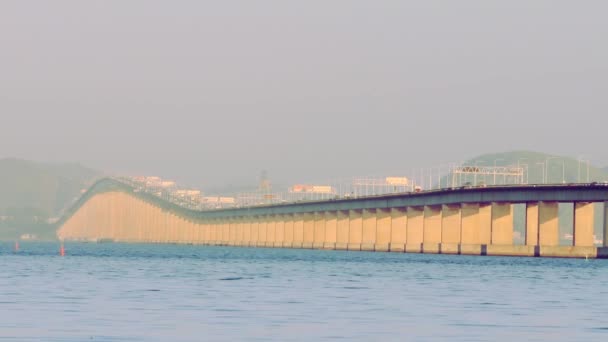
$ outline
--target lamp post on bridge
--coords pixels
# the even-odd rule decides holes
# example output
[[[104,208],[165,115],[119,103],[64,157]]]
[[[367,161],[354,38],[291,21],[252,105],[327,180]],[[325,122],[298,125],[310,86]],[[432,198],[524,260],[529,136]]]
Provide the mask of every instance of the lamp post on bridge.
[[[545,162],[538,162],[535,164],[540,165],[541,165],[542,169],[540,170],[542,171],[541,176],[542,180],[542,184],[545,184],[545,164],[546,166]]]
[[[526,162],[525,164],[523,163],[520,164],[521,161],[526,161],[529,159],[527,158],[520,158],[519,160],[518,158],[517,165],[519,169],[521,164],[522,165],[526,167],[526,178],[528,179],[524,179],[524,174],[522,173],[521,183],[526,184],[528,184],[529,180],[529,174],[528,165]]]
[[[584,159],[581,157],[579,157],[578,160],[578,182],[581,183],[581,163],[586,163],[587,175],[586,180],[587,184],[589,181],[589,177],[590,173],[589,170],[590,160],[588,159]]]
[[[558,159],[561,157],[557,157],[553,156],[555,157],[550,157],[546,158],[545,163],[545,177],[548,183],[549,179],[548,178],[549,166],[548,162],[553,159]],[[562,163],[562,184],[566,183],[565,182],[565,161],[562,157],[561,159]]]
[[[494,160],[494,164],[493,177],[493,185],[496,185],[496,162],[500,160],[500,161],[504,161],[504,158],[498,158]]]
[[[479,172],[478,168],[478,164],[484,162],[483,160],[476,160],[474,164],[475,168],[474,179],[474,186],[477,186],[478,184],[477,179],[477,175]],[[485,175],[484,177],[484,184],[485,182]]]

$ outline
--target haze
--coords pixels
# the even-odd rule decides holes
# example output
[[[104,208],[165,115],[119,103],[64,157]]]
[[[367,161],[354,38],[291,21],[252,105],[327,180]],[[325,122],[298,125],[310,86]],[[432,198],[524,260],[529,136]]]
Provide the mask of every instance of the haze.
[[[608,113],[608,3],[604,1],[316,1],[17,1],[0,2],[0,156],[46,161],[74,161],[113,173],[158,175],[201,186],[236,183],[255,183],[261,171],[267,169],[272,180],[294,182],[364,174],[407,174],[411,168],[467,159],[483,153],[523,149],[575,156],[584,155],[600,166],[608,164],[605,136]]]

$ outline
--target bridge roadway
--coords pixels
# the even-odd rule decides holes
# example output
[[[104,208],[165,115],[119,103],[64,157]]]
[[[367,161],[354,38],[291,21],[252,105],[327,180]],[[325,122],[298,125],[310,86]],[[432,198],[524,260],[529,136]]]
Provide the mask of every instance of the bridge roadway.
[[[59,221],[58,237],[63,240],[111,241],[155,243],[180,243],[216,245],[404,252],[456,254],[608,258],[608,184],[576,184],[473,187],[312,202],[302,202],[205,211],[186,209],[111,178],[106,178],[95,183]],[[574,209],[573,236],[572,246],[559,245],[558,203],[571,203]],[[514,221],[513,214],[515,204],[524,204],[526,213],[525,245],[513,244]],[[594,246],[595,216],[602,216],[603,246]],[[601,215],[595,215],[596,208],[601,208]]]

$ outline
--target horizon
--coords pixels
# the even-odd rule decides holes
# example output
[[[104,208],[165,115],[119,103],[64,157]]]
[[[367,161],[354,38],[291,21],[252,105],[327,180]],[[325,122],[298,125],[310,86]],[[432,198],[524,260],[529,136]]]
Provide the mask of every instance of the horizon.
[[[259,177],[246,182],[236,183],[225,183],[211,184],[202,180],[200,182],[188,183],[180,179],[171,178],[161,174],[148,173],[136,174],[113,174],[101,169],[96,169],[78,162],[62,161],[45,162],[14,157],[0,158],[0,161],[12,160],[16,161],[43,165],[64,166],[77,166],[97,173],[101,176],[124,177],[144,176],[148,177],[157,176],[165,180],[175,181],[180,188],[194,188],[204,190],[206,194],[212,194],[217,195],[235,193],[241,191],[256,189],[259,185]],[[269,180],[275,189],[281,189],[289,187],[295,184],[336,184],[343,183],[358,177],[381,177],[402,176],[414,181],[420,182],[420,173],[424,175],[423,185],[429,174],[437,175],[435,171],[439,171],[442,178],[449,174],[449,165],[441,162],[442,167],[433,166],[424,168],[415,168],[397,173],[384,173],[378,172],[364,175],[355,173],[332,178],[304,179],[294,179],[281,174],[277,177],[281,181],[275,182],[273,178],[272,170],[262,170],[269,175]],[[565,160],[577,161],[575,157],[528,150],[515,150],[495,153],[482,154],[457,164],[463,166],[469,165],[484,166],[492,166],[490,161],[486,160],[487,164],[477,162],[489,156],[494,156],[518,154],[536,154],[553,158],[561,158]],[[590,162],[590,167],[600,172],[608,172],[608,166],[595,165]],[[501,157],[497,162],[497,166],[513,166],[517,163],[506,163]],[[536,176],[535,171],[527,170],[525,174]],[[573,172],[568,167],[567,171]]]

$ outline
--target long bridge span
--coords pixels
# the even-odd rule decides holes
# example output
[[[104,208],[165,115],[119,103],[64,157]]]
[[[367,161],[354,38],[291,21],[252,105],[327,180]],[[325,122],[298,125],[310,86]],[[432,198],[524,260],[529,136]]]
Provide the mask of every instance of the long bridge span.
[[[484,255],[608,258],[608,185],[600,184],[501,186],[446,189],[416,193],[404,193],[378,196],[203,211],[184,208],[112,178],[105,178],[94,184],[59,221],[57,234],[60,240],[93,241],[107,240],[120,242],[197,244],[235,246],[324,249],[370,251]],[[569,203],[573,204],[572,244],[568,246],[560,245],[558,203]],[[525,204],[525,244],[514,244],[514,208],[516,204]],[[598,247],[594,244],[595,216],[602,217],[603,245]],[[596,209],[601,207],[601,214],[596,215]]]

